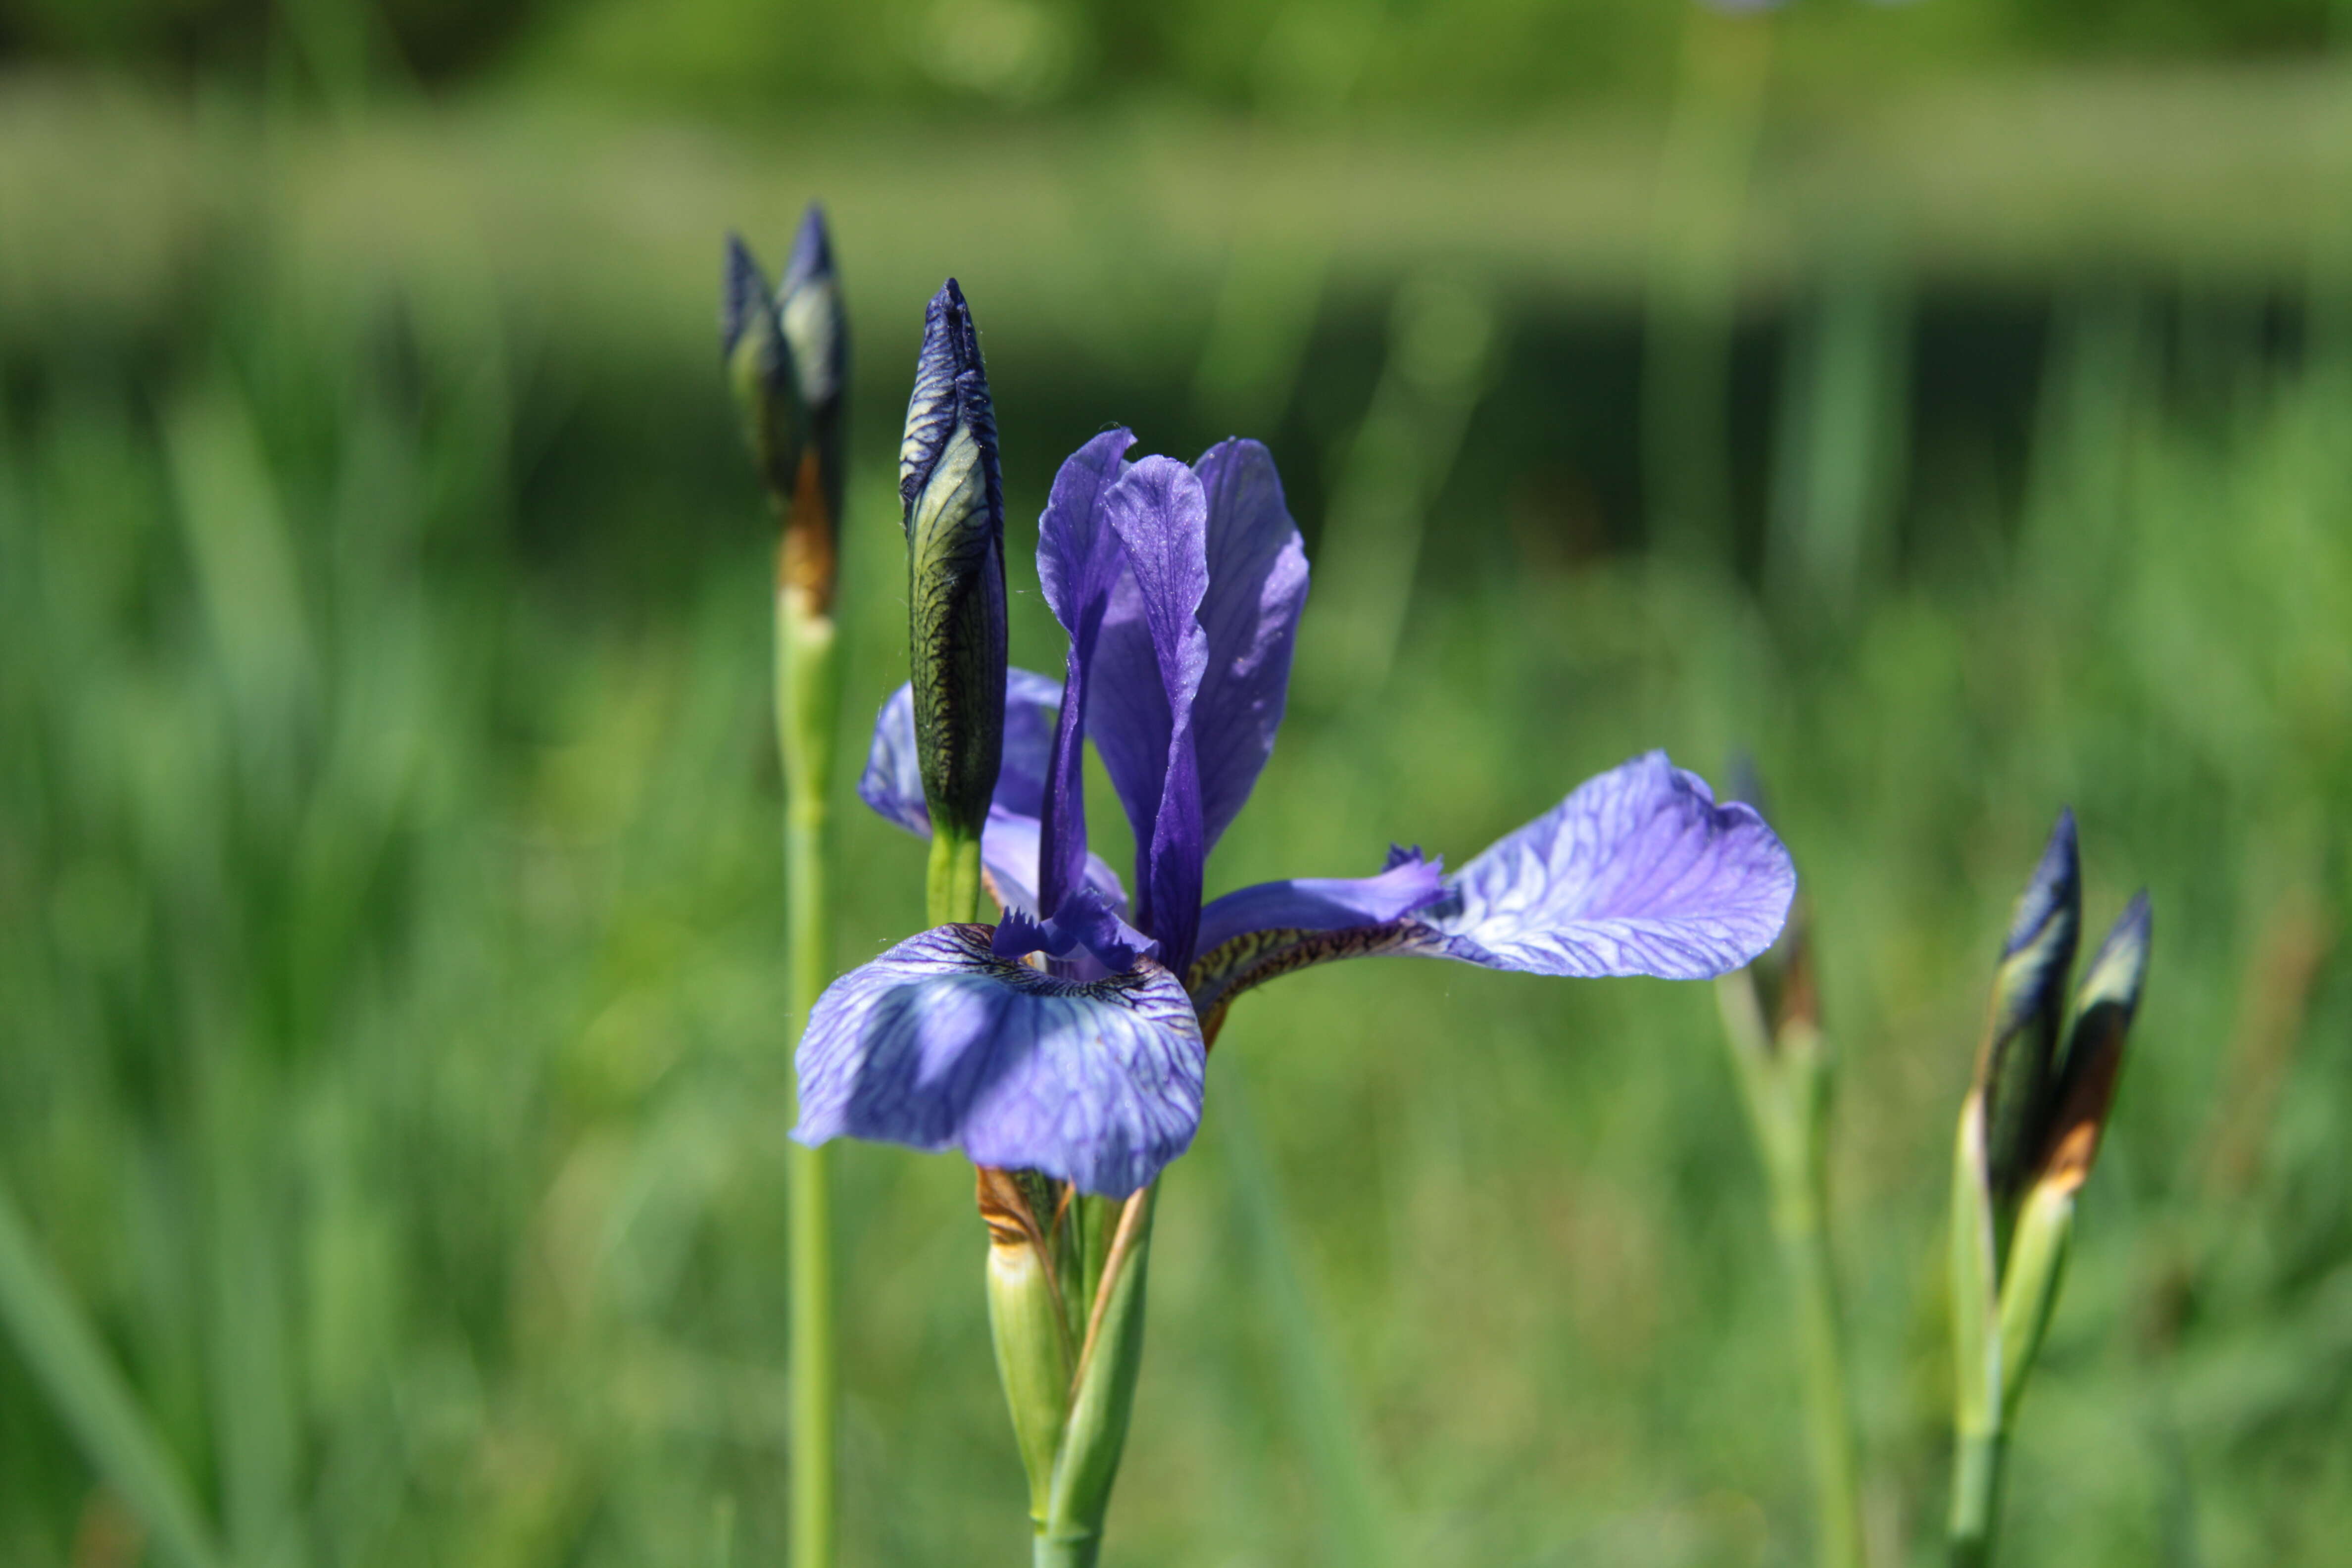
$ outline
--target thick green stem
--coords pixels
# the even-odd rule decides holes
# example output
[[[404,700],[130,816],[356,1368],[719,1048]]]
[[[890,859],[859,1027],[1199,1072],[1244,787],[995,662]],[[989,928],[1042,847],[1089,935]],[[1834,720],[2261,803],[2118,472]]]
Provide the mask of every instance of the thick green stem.
[[[1088,1532],[1079,1537],[1041,1533],[1034,1539],[1033,1568],[1094,1568],[1099,1554],[1099,1533]]]
[[[777,733],[783,776],[788,1001],[795,1046],[805,1031],[811,1009],[830,975],[825,864],[826,791],[837,700],[834,623],[810,608],[803,595],[786,588],[777,598]],[[787,1155],[792,1473],[790,1560],[794,1568],[830,1568],[835,1560],[836,1391],[829,1148],[791,1145]]]
[[[2006,1441],[2000,1433],[1976,1434],[1962,1432],[1958,1438],[1954,1461],[1952,1509],[1949,1533],[1950,1561],[1954,1568],[1987,1568],[1992,1558]]]
[[[972,921],[978,918],[982,893],[980,841],[977,836],[965,837],[941,830],[932,837],[927,879],[927,907],[929,924]]]

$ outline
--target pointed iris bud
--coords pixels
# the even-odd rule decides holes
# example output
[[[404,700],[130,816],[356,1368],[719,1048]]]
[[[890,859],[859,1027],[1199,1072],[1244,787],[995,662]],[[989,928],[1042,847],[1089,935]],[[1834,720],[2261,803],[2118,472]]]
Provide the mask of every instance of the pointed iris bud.
[[[722,282],[721,345],[758,473],[784,529],[778,584],[808,616],[828,618],[835,587],[845,470],[842,448],[847,346],[845,316],[822,209],[813,204],[803,220],[781,289],[770,296],[762,271],[740,237],[730,236]]]
[[[2069,1192],[2081,1187],[2095,1160],[2111,1104],[2126,1043],[2146,974],[2152,928],[2152,909],[2143,889],[2118,919],[2091,963],[2076,995],[2076,1014],[2053,1100],[2053,1109],[2038,1172],[2039,1182],[2062,1184]]]
[[[1983,1174],[1999,1225],[2004,1231],[2042,1145],[2052,1107],[2054,1052],[2079,932],[2081,882],[2075,824],[2071,810],[2062,811],[2032,878],[2018,900],[1997,976],[1987,1033],[1976,1069],[1974,1106],[1982,1119]]]
[[[2035,1178],[2020,1209],[2009,1260],[2000,1284],[2000,1322],[2004,1423],[2012,1418],[2055,1305],[2070,1247],[2075,1198],[2095,1158],[2112,1102],[2127,1035],[2146,973],[2152,918],[2145,890],[2134,898],[2093,960],[2076,996],[2076,1013],[2053,1098],[2054,1110]]]
[[[2079,926],[2080,874],[2072,814],[2062,814],[2039,868],[2020,901],[2004,950],[1986,1040],[1958,1130],[1952,1205],[1952,1322],[1957,1367],[1954,1476],[1949,1532],[1955,1562],[1984,1562],[1990,1554],[2004,1446],[2058,1297],[2071,1245],[2076,1195],[2095,1158],[2147,969],[2153,917],[2146,891],[2135,896],[2085,970],[2062,1058],[2053,1056]]]
[[[978,841],[1000,767],[1004,718],[1006,627],[1002,497],[995,426],[975,329],[960,289],[950,279],[931,301],[902,445],[900,487],[908,551],[913,710],[920,772],[936,847]]]
[[[730,234],[727,239],[721,289],[720,348],[757,470],[775,506],[787,506],[804,437],[792,356],[763,272],[740,237]]]
[[[845,311],[823,209],[813,202],[805,214],[776,298],[775,311],[794,381],[802,443],[792,466],[789,516],[780,563],[780,586],[805,595],[815,614],[829,615],[834,590],[845,474],[844,446],[848,342]]]
[[[777,294],[777,308],[784,334],[791,345],[801,396],[813,413],[837,409],[845,378],[847,346],[845,322],[828,229],[821,205],[812,203],[805,213]]]

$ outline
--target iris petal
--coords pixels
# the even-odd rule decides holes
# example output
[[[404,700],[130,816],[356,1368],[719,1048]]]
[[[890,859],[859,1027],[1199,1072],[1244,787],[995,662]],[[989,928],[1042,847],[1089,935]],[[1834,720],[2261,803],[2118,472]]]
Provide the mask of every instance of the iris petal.
[[[1134,464],[1104,498],[1105,516],[1124,547],[1128,564],[1106,614],[1085,719],[1129,816],[1138,846],[1138,923],[1160,942],[1169,963],[1181,971],[1191,956],[1199,915],[1205,854],[1192,713],[1209,654],[1198,615],[1207,586],[1205,491],[1191,468],[1174,459],[1151,456]]]
[[[811,1146],[841,1135],[897,1142],[929,1151],[960,1147],[976,1164],[1041,1171],[1096,1194],[1120,1197],[1141,1187],[1190,1145],[1201,1116],[1206,1049],[1190,1002],[1172,974],[1148,959],[1126,973],[1087,984],[1066,981],[992,953],[990,927],[950,924],[920,933],[838,980],[820,996],[797,1054],[802,1114],[792,1136]]]
[[[1416,851],[1391,850],[1388,868],[1378,876],[1358,879],[1297,879],[1254,885],[1220,897],[1203,910],[1197,942],[1198,951],[1204,954],[1247,932],[1276,930],[1324,931],[1389,922],[1440,901],[1445,895],[1441,861],[1426,860]]]
[[[1044,596],[1068,637],[1065,677],[1041,816],[1045,847],[1038,872],[1044,905],[1055,908],[1082,879],[1087,846],[1082,765],[1088,675],[1112,591],[1125,567],[1124,545],[1107,520],[1103,502],[1129,467],[1122,457],[1134,439],[1125,429],[1112,429],[1094,437],[1061,466],[1040,521],[1038,567]]]
[[[1716,803],[1704,782],[1654,752],[1583,784],[1552,810],[1489,847],[1428,900],[1418,853],[1392,852],[1388,872],[1357,882],[1266,884],[1220,899],[1203,917],[1199,957],[1186,981],[1212,1039],[1234,996],[1279,974],[1342,958],[1390,954],[1447,957],[1495,968],[1559,976],[1646,975],[1681,979],[1710,977],[1750,962],[1771,943],[1786,921],[1796,884],[1788,851],[1751,806]],[[1384,896],[1418,900],[1394,918],[1377,918]]]
[[[1207,498],[1206,542],[1208,586],[1198,614],[1208,645],[1208,659],[1194,709],[1205,847],[1212,850],[1249,795],[1272,751],[1284,713],[1297,625],[1308,589],[1308,567],[1301,536],[1288,513],[1280,479],[1268,449],[1255,440],[1231,439],[1210,449],[1194,467]]]
[[[1785,848],[1752,806],[1716,803],[1706,783],[1654,751],[1583,784],[1555,808],[1481,852],[1451,881],[1447,901],[1413,918],[1431,934],[1416,950],[1501,969],[1561,976],[1646,975],[1675,979],[1709,978],[1746,963],[1769,946],[1784,923],[1795,889],[1795,869]]]

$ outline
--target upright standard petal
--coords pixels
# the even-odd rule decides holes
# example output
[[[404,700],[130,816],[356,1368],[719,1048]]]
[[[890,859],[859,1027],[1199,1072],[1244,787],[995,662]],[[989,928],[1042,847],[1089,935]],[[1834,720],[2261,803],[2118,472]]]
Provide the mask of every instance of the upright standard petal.
[[[1108,521],[1123,544],[1128,563],[1105,618],[1099,651],[1101,668],[1090,690],[1086,721],[1129,816],[1138,846],[1138,924],[1160,942],[1169,964],[1181,973],[1191,958],[1199,914],[1205,854],[1192,712],[1209,654],[1198,615],[1207,586],[1205,492],[1191,468],[1172,459],[1151,456],[1138,462],[1112,488],[1104,503]]]
[[[1125,429],[1112,429],[1094,437],[1063,464],[1040,520],[1038,567],[1044,595],[1067,636],[1065,681],[1041,820],[1045,847],[1040,861],[1038,891],[1043,908],[1056,908],[1083,878],[1087,858],[1083,763],[1087,678],[1113,588],[1125,569],[1125,548],[1108,521],[1104,501],[1129,468],[1123,457],[1134,439]]]
[[[1447,900],[1414,917],[1432,935],[1418,950],[1496,968],[1560,976],[1646,975],[1673,979],[1706,979],[1745,964],[1765,950],[1780,932],[1793,898],[1796,878],[1789,853],[1753,808],[1737,802],[1717,805],[1705,782],[1654,752],[1586,782],[1551,811],[1500,840],[1468,863],[1450,885]]]
[[[1123,1196],[1145,1185],[1190,1144],[1201,1118],[1206,1051],[1190,1002],[1172,975],[1147,958],[1128,973],[1088,984],[1065,981],[993,953],[989,927],[950,924],[919,934],[835,982],[819,997],[797,1055],[802,1113],[793,1137],[811,1146],[842,1135],[892,1142],[928,1151],[959,1147],[978,1165],[1041,1171],[1103,1196]]]
[[[1212,849],[1244,804],[1270,753],[1284,714],[1297,624],[1308,589],[1308,566],[1301,538],[1286,509],[1282,486],[1270,453],[1255,440],[1230,439],[1213,447],[1194,466],[1207,500],[1206,546],[1208,585],[1199,614],[1209,656],[1194,709],[1205,849]]]

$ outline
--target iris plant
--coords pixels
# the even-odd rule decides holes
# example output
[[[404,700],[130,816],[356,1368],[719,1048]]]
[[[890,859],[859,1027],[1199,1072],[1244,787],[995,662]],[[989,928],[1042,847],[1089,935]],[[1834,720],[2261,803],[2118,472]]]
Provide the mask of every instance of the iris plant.
[[[1709,978],[1750,961],[1781,929],[1795,878],[1782,844],[1748,805],[1716,803],[1705,783],[1653,752],[1592,780],[1451,874],[1418,850],[1393,849],[1372,876],[1262,882],[1203,903],[1206,857],[1244,805],[1278,734],[1309,567],[1269,452],[1256,441],[1226,440],[1191,466],[1162,456],[1129,459],[1132,436],[1115,428],[1089,441],[1062,465],[1039,524],[1038,577],[1069,642],[1062,679],[1007,670],[995,738],[1001,753],[977,848],[1001,921],[937,924],[835,982],[818,1002],[798,1053],[801,1142],[851,1136],[966,1153],[980,1170],[999,1360],[1031,1479],[1040,1562],[1091,1562],[1132,1391],[1150,1183],[1192,1142],[1201,1119],[1206,1055],[1234,999],[1273,976],[1334,959],[1395,952],[1549,975]],[[909,421],[906,489],[918,623],[925,615],[923,497],[979,491],[942,474],[955,446],[937,430],[985,426],[984,468],[993,477],[993,423],[961,411],[986,405],[975,338],[958,294],[927,342]],[[917,690],[903,687],[881,709],[859,794],[875,810],[919,835],[933,830],[925,784],[940,717],[919,725]],[[1133,893],[1088,845],[1081,764],[1089,737],[1134,831]],[[918,687],[945,689],[921,665],[938,646],[917,627]],[[966,531],[966,559],[986,562],[987,528]]]
[[[834,599],[845,470],[843,455],[847,374],[847,326],[823,209],[813,204],[804,216],[780,288],[773,294],[746,246],[730,235],[722,278],[721,351],[744,421],[749,447],[780,529],[774,600],[776,733],[784,795],[789,1001],[799,1030],[827,976],[830,933],[825,881],[826,799],[837,724],[839,683]],[[828,1151],[805,1147],[790,1159],[791,1365],[793,1506],[790,1560],[794,1568],[830,1568],[835,1559],[833,1478],[835,1396]]]

